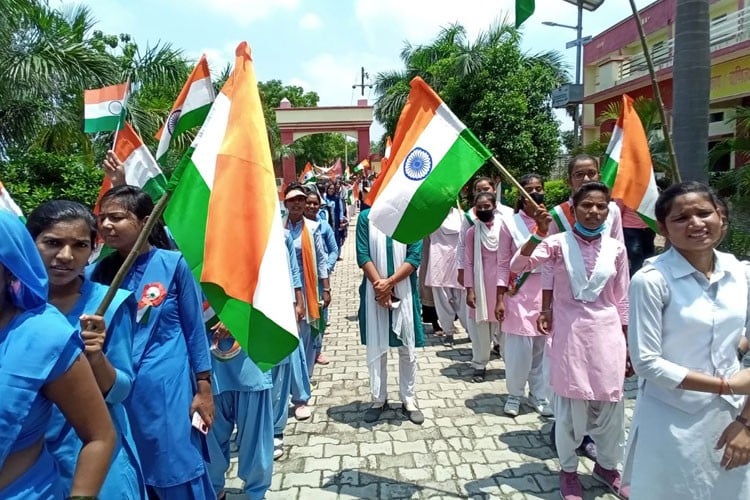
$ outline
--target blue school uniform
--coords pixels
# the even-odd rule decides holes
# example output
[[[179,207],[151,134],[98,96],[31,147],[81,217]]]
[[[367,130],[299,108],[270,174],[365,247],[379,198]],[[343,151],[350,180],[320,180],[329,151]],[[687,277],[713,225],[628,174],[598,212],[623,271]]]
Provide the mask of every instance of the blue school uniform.
[[[146,498],[145,485],[128,417],[123,403],[130,393],[135,375],[132,360],[133,333],[135,329],[135,316],[136,302],[131,293],[119,289],[104,316],[107,332],[104,345],[104,351],[116,374],[114,383],[105,398],[118,438],[109,471],[100,492],[100,498],[126,500]],[[57,462],[66,492],[70,490],[78,455],[82,446],[81,440],[59,410],[55,407],[52,421],[45,435],[47,444]],[[73,328],[79,324],[81,314],[93,314],[107,292],[107,287],[84,278],[80,291],[80,298],[65,317]]]
[[[179,253],[160,249],[153,249],[139,256],[123,282],[122,288],[133,292],[139,303],[136,318],[137,324],[133,344],[133,362],[136,375],[130,395],[125,403],[142,466],[145,482],[162,500],[193,498],[202,500],[215,498],[205,464],[208,454],[204,436],[191,425],[190,407],[196,390],[195,374],[211,370],[211,361],[202,314],[202,304],[200,290],[185,261]]]
[[[281,437],[287,422],[289,397],[292,393],[292,357],[299,366],[298,380],[307,380],[307,386],[296,387],[297,398],[304,398],[303,402],[309,400],[311,391],[308,380],[302,374],[307,373],[304,364],[304,355],[302,349],[302,343],[299,342],[297,349],[271,370],[272,381],[273,421],[273,431],[275,437]],[[293,289],[302,289],[302,280],[294,249],[293,241],[289,230],[285,230],[285,240]]]
[[[273,434],[274,420],[272,396],[272,380],[270,372],[263,373],[243,350],[230,360],[223,360],[213,357],[213,387],[215,410],[215,421],[208,434],[207,438],[210,460],[208,467],[214,490],[218,496],[224,490],[225,476],[230,460],[230,441],[235,425],[237,426],[238,464],[238,476],[245,482],[244,491],[250,500],[263,499],[271,484],[273,468]],[[219,347],[224,350],[228,349],[233,345],[234,339],[227,339],[219,341]]]
[[[20,311],[0,332],[0,436],[0,464],[4,463],[9,455],[27,448],[42,439],[52,416],[53,403],[45,397],[42,391],[44,386],[56,380],[67,372],[83,351],[83,344],[78,331],[69,324],[58,310],[47,303],[48,286],[47,273],[33,241],[24,226],[14,214],[0,210],[0,264],[16,279],[8,289],[11,300]],[[24,500],[32,498],[56,500],[65,498],[65,493],[55,461],[45,444],[33,465],[13,481],[0,490],[0,498],[7,500]]]

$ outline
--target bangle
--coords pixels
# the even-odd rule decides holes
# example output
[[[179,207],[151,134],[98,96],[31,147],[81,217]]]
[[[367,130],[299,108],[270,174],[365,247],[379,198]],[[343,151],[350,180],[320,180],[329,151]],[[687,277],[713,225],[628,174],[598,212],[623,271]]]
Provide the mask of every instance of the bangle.
[[[210,385],[211,381],[211,377],[210,373],[207,375],[199,377],[195,377],[197,382],[204,381],[208,382]]]
[[[537,244],[541,243],[543,241],[543,237],[535,233],[532,233],[529,238],[529,240]]]
[[[541,310],[540,313],[552,313],[552,309],[543,309],[545,310]]]
[[[325,293],[326,292],[331,293],[331,288],[324,288],[322,291]]]
[[[724,395],[725,393],[725,389],[727,384],[726,379],[722,377],[720,380],[719,392],[717,393],[720,395]]]

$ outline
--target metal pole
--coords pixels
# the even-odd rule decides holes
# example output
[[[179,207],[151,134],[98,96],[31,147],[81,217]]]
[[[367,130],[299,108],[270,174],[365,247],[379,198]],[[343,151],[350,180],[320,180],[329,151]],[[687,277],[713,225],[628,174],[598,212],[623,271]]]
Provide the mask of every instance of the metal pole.
[[[581,81],[582,51],[583,46],[582,37],[583,0],[578,0],[578,19],[576,27],[577,38],[576,41],[576,70],[575,81],[576,85],[580,85]],[[576,103],[574,111],[574,125],[573,129],[574,135],[574,147],[578,147],[580,145],[579,132],[579,124],[580,112],[579,114],[580,105]]]

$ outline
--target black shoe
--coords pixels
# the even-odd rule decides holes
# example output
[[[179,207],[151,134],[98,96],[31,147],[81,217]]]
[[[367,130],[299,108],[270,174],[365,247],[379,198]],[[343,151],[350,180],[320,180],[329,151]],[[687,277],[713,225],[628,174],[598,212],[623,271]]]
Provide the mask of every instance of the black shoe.
[[[419,425],[423,424],[425,419],[424,415],[419,409],[411,411],[407,410],[405,406],[402,405],[402,411],[413,424]]]
[[[365,423],[372,423],[378,420],[383,412],[387,409],[387,401],[381,406],[377,407],[373,406],[365,411],[363,419]]]
[[[443,345],[446,347],[453,347],[454,345],[454,336],[452,335],[445,335],[443,338]]]
[[[486,375],[486,369],[475,369],[472,377],[472,381],[476,383],[480,383],[485,381]]]
[[[555,422],[553,422],[551,427],[550,430],[549,436],[551,447],[556,453],[555,427]]]
[[[492,353],[496,355],[499,358],[501,358],[500,346],[498,344],[494,344],[492,348]]]
[[[586,457],[595,462],[597,461],[598,454],[596,445],[590,436],[586,435],[583,439],[582,443],[577,450],[581,455]]]

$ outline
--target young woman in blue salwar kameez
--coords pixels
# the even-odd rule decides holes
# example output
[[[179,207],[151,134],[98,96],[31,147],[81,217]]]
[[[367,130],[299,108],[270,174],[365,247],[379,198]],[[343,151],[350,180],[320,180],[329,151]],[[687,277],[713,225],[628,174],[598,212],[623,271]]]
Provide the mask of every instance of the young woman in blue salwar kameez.
[[[106,294],[107,287],[86,279],[83,274],[95,244],[97,231],[95,218],[89,209],[76,202],[59,200],[48,202],[38,207],[28,216],[27,225],[49,275],[50,289],[48,301],[59,309],[73,327],[81,327],[85,355],[91,366],[118,435],[118,440],[107,477],[100,493],[100,498],[129,500],[145,498],[145,486],[126,411],[122,403],[130,393],[134,378],[132,350],[136,303],[130,292],[120,289],[103,317],[92,315]],[[82,445],[75,431],[59,410],[55,407],[51,424],[46,433],[47,445],[57,462],[67,492],[69,490],[75,470],[75,459]]]
[[[48,287],[47,274],[33,241],[23,224],[15,214],[0,209],[0,395],[0,498],[7,500],[24,500],[33,499],[60,500],[70,496],[96,498],[107,473],[116,440],[116,435],[99,388],[89,365],[82,355],[83,345],[80,335],[54,306],[47,304]],[[45,444],[44,437],[52,416],[53,404],[58,406],[82,441],[70,492],[66,492],[54,459]]]
[[[158,224],[120,287],[133,292],[138,301],[137,326],[134,336],[133,357],[136,377],[129,397],[125,402],[149,495],[162,500],[193,499],[202,500],[215,498],[205,462],[208,458],[205,436],[190,424],[196,411],[209,428],[213,423],[214,413],[211,382],[211,361],[204,323],[200,290],[186,262],[179,253],[163,249],[169,246],[163,226]],[[98,230],[105,243],[116,251],[100,261],[92,271],[92,279],[108,285],[130,251],[153,208],[153,202],[146,192],[132,186],[121,185],[102,195],[98,217]]]

